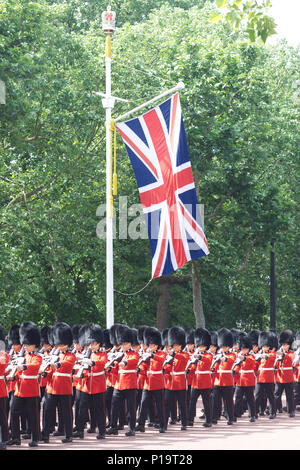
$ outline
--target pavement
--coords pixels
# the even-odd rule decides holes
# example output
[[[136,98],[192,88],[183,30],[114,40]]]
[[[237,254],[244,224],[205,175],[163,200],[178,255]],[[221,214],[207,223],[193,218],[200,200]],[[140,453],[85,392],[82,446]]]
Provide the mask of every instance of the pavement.
[[[7,447],[7,451],[22,451],[27,450],[31,452],[52,451],[105,451],[106,457],[120,455],[124,452],[134,455],[138,452],[149,452],[149,455],[158,450],[162,452],[166,451],[173,454],[182,451],[188,452],[229,450],[284,451],[291,450],[300,451],[300,412],[296,411],[295,418],[290,418],[286,412],[278,413],[274,420],[270,420],[268,415],[259,418],[253,423],[249,422],[248,414],[246,413],[231,426],[227,426],[227,421],[224,417],[209,429],[202,426],[203,420],[195,418],[194,427],[188,427],[186,431],[180,431],[180,423],[168,426],[166,433],[162,434],[155,428],[146,426],[145,433],[136,432],[134,437],[126,437],[127,426],[115,436],[108,436],[103,440],[97,440],[96,435],[85,432],[84,439],[73,439],[72,443],[62,445],[61,438],[50,435],[50,440],[48,444],[40,442],[37,448],[28,448],[28,441],[22,439],[21,446]],[[201,415],[198,404],[197,416]]]

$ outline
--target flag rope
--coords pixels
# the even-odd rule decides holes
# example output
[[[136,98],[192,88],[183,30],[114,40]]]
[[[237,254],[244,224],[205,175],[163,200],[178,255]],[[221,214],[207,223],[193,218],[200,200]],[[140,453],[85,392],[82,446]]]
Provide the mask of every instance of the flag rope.
[[[127,293],[121,292],[115,289],[113,290],[116,292],[122,295],[129,296],[136,295],[141,292],[149,285],[152,280],[152,277],[146,284],[144,287],[137,291],[132,293]]]
[[[113,196],[117,196],[117,183],[116,160],[116,127],[114,123],[113,118],[110,123],[110,158],[111,162],[110,169],[111,189],[110,200],[110,216],[112,219],[113,215]]]

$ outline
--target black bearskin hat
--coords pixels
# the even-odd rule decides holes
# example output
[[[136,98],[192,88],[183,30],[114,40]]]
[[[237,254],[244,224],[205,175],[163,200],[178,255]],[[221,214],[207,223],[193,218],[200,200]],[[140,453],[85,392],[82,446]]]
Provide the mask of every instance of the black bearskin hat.
[[[98,324],[90,323],[89,323],[86,328],[85,332],[86,338],[85,340],[86,344],[91,344],[89,343],[96,342],[102,344],[104,341],[104,337],[103,332],[101,328]]]
[[[276,333],[272,331],[269,331],[270,335],[271,344],[270,348],[273,349],[273,348],[278,349],[279,345],[279,342],[278,337]]]
[[[294,340],[294,336],[292,331],[288,329],[284,329],[286,330],[282,330],[279,335],[279,341],[280,345],[284,344],[285,343],[289,344],[291,346]]]
[[[133,343],[134,338],[133,335],[132,329],[130,328],[126,325],[119,325],[116,331],[116,334],[117,344],[127,343]]]
[[[272,347],[272,341],[270,332],[266,331],[261,331],[258,338],[258,344],[259,348],[263,348],[261,347],[266,346]]]
[[[116,333],[118,327],[122,325],[120,323],[116,323],[112,325],[109,330],[110,343],[113,345],[118,345]]]
[[[138,340],[138,330],[135,328],[130,329],[132,330],[133,339],[132,346],[138,346],[140,344]]]
[[[195,346],[197,347],[202,346],[206,346],[208,349],[212,343],[211,342],[211,335],[209,331],[207,329],[203,328],[197,328],[195,331],[194,335],[195,339]]]
[[[104,337],[103,346],[104,347],[107,349],[111,349],[113,346],[113,345],[110,341],[110,336],[109,329],[105,329],[103,332]]]
[[[162,334],[162,344],[163,346],[167,346],[169,345],[168,342],[168,334],[169,328],[165,328],[165,330],[164,328],[161,334]]]
[[[238,339],[238,349],[240,350],[244,348],[248,348],[250,351],[252,348],[252,342],[251,338],[247,335],[246,334],[244,335],[240,335]]]
[[[178,326],[173,326],[175,327],[171,327],[168,332],[168,343],[171,347],[172,346],[175,344],[181,345],[184,348],[186,344],[185,337],[185,330],[182,328]]]
[[[259,330],[253,330],[248,333],[248,336],[251,340],[252,344],[252,346],[257,345],[258,345],[258,340],[260,332]]]
[[[8,333],[8,344],[10,345],[8,346],[21,344],[20,341],[20,337],[19,333],[20,325],[14,324],[10,329]]]
[[[48,344],[52,345],[53,344],[52,331],[53,327],[51,326],[46,325],[42,327],[40,331],[41,335],[41,344]]]
[[[217,333],[216,331],[210,331],[211,339],[211,344],[212,346],[216,346],[217,348],[218,344],[218,340]]]
[[[188,327],[183,329],[185,330],[185,340],[186,344],[195,344],[195,339],[194,335],[195,331],[194,328]]]
[[[82,324],[76,324],[72,326],[72,333],[73,339],[73,343],[79,343],[79,333],[80,329],[82,326]]]
[[[64,344],[62,345],[67,345],[70,347],[73,343],[72,329],[71,328],[67,323],[63,322],[58,322],[53,328],[53,344],[55,345]]]
[[[218,346],[219,348],[224,346],[232,348],[233,344],[233,335],[231,331],[225,328],[221,328],[217,333],[218,341]]]
[[[4,330],[0,324],[0,341],[4,341],[5,343],[5,335]]]
[[[143,325],[139,327],[137,331],[137,337],[139,344],[142,344],[144,341],[144,332],[147,327],[147,325]]]
[[[233,344],[237,344],[239,337],[241,333],[241,331],[237,329],[233,328],[229,331],[231,331],[233,338]]]
[[[162,335],[160,331],[157,328],[153,327],[147,327],[144,331],[144,343],[147,347],[148,346],[151,344],[155,344],[161,347],[162,343]]]
[[[41,337],[40,332],[36,324],[30,321],[26,321],[28,322],[23,322],[20,327],[19,333],[20,335],[20,341],[22,345],[34,345],[38,348],[40,345]]]

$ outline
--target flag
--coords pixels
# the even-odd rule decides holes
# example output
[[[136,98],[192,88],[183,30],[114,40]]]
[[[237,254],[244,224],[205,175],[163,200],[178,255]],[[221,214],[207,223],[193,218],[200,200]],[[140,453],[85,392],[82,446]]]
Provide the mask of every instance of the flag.
[[[125,144],[136,178],[143,210],[145,215],[152,257],[152,279],[172,273],[183,266],[189,261],[210,254],[202,223],[195,188],[178,92],[167,100],[155,108],[136,118],[116,124],[118,130]]]

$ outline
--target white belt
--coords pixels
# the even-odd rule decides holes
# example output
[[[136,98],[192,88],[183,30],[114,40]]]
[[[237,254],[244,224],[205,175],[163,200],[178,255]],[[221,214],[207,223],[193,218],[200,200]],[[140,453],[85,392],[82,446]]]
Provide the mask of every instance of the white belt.
[[[147,374],[162,374],[162,370],[158,371],[155,371],[149,370],[148,369]]]
[[[274,371],[274,368],[259,368],[260,371],[264,370],[267,371]]]
[[[73,374],[62,373],[58,372],[54,372],[53,376],[57,376],[70,377],[71,379],[72,375]]]
[[[195,373],[196,374],[211,374],[211,371],[200,371],[196,370]]]
[[[172,372],[169,374],[173,376],[176,375],[184,375],[187,373],[184,371],[180,371],[182,372]]]
[[[293,368],[291,367],[282,367],[284,368],[278,367],[280,368],[276,370],[293,370]]]
[[[20,378],[23,379],[38,379],[38,376],[23,375],[21,375]]]
[[[118,373],[137,373],[137,370],[126,370],[120,369],[119,368]]]
[[[243,373],[254,373],[254,370],[241,370],[238,372]]]
[[[219,370],[218,368],[217,372],[220,373],[232,373],[232,370]]]
[[[93,377],[97,376],[104,375],[105,372],[103,371],[94,373],[92,372],[88,374],[88,376],[92,376]]]
[[[5,379],[5,376],[0,376],[0,379]]]

